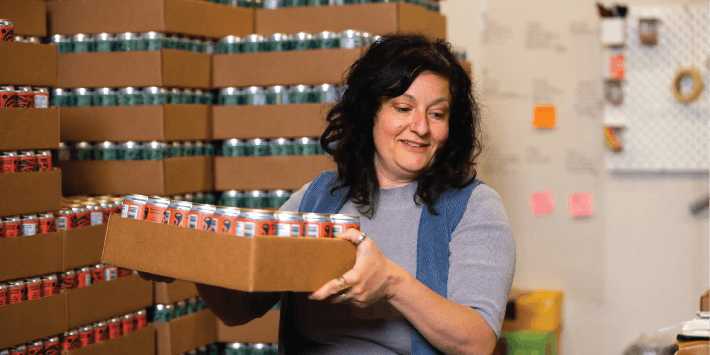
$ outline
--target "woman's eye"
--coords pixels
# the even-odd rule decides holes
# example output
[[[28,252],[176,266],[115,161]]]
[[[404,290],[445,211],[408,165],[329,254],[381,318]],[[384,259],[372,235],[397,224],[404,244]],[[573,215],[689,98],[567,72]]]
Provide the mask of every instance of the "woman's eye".
[[[443,113],[438,112],[434,112],[432,113],[431,113],[434,117],[438,119],[442,119],[445,118],[445,114]]]
[[[408,107],[395,107],[395,110],[398,112],[405,113],[410,111],[410,108]]]

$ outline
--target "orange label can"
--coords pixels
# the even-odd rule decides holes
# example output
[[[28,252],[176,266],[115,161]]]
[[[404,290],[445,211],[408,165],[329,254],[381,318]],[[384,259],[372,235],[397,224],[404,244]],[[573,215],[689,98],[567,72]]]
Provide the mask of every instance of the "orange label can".
[[[198,229],[206,231],[212,231],[216,230],[217,223],[215,214],[216,208],[215,206],[202,204],[193,204],[190,212],[189,219],[189,228]]]
[[[142,220],[163,224],[165,220],[165,213],[170,203],[169,199],[158,197],[154,197],[149,199],[145,205],[143,216]]]
[[[189,227],[189,215],[192,207],[192,203],[187,201],[177,201],[175,200],[170,202],[169,209],[168,207],[169,217],[168,224],[169,224],[181,227]]]
[[[217,232],[232,235],[236,235],[237,225],[240,214],[240,210],[232,207],[221,207],[216,209],[217,221]]]

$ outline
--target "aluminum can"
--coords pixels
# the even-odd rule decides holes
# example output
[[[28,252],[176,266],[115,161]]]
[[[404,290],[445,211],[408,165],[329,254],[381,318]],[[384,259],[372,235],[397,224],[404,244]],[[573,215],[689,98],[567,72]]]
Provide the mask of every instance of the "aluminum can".
[[[194,195],[194,200],[193,198],[194,203],[203,204],[205,204],[204,199],[204,194],[201,192],[195,192]]]
[[[52,156],[50,150],[40,150],[35,153],[37,167],[37,171],[52,171]]]
[[[171,201],[169,205],[170,215],[169,220],[169,224],[181,227],[189,227],[189,216],[192,206],[192,202],[182,201]]]
[[[172,307],[168,307],[169,305],[160,304],[156,304],[153,309],[153,317],[152,322],[168,322],[173,319],[172,311]]]
[[[81,288],[92,285],[92,278],[91,267],[82,267],[82,268],[76,270],[77,282],[75,289],[76,288]]]
[[[99,205],[102,211],[102,222],[103,224],[108,223],[109,218],[111,213],[114,213],[115,205],[113,202],[105,200],[101,200],[100,202],[99,200]]]
[[[124,335],[132,332],[135,328],[133,314],[131,313],[127,313],[120,317],[121,321],[122,329],[122,334]]]
[[[21,151],[18,155],[18,165],[17,172],[29,172],[36,171],[37,165],[37,160],[35,155],[33,151]]]
[[[141,309],[133,313],[133,317],[135,321],[135,328],[138,329],[142,329],[146,327],[147,325],[147,313],[145,309]]]
[[[204,91],[201,89],[197,88],[193,90],[193,104],[204,104],[203,100],[202,102],[204,95]]]
[[[103,224],[104,214],[104,212],[100,205],[92,203],[88,203],[84,206],[89,210],[89,221],[91,226]]]
[[[109,33],[101,33],[93,35],[94,42],[93,43],[95,52],[110,52],[115,50],[116,44],[116,35]]]
[[[37,215],[33,214],[29,214],[31,215],[26,215],[22,216],[21,223],[22,224],[21,228],[21,232],[22,236],[32,236],[38,233],[39,227]]]
[[[9,355],[27,355],[27,349],[26,345],[19,345],[12,347],[9,351]]]
[[[198,302],[198,298],[196,297],[192,297],[194,298],[190,298],[187,302],[187,307],[186,307],[188,315],[193,313],[197,312]]]
[[[182,93],[180,89],[178,88],[173,88],[166,92],[167,96],[167,100],[169,104],[180,104],[181,102],[182,97]]]
[[[92,101],[93,106],[114,106],[118,105],[119,98],[118,97],[118,92],[111,88],[105,87],[103,88],[97,88],[93,96]]]
[[[246,142],[245,147],[245,156],[266,156],[270,155],[270,144],[268,140],[256,138],[257,139],[251,139]]]
[[[290,50],[306,50],[315,48],[315,42],[313,41],[313,37],[310,33],[302,32],[297,33],[288,36],[289,46]]]
[[[247,343],[229,343],[225,345],[225,355],[234,355],[251,354],[251,350],[249,348],[249,344]]]
[[[335,85],[327,84],[322,84],[314,87],[313,91],[315,98],[316,102],[323,103],[335,103],[339,100],[338,89]]]
[[[44,234],[49,233],[56,232],[56,221],[54,215],[51,213],[42,213],[38,215],[38,234]]]
[[[71,36],[67,35],[62,35],[57,34],[50,36],[49,44],[57,45],[57,53],[69,53],[73,51],[72,41]]]
[[[33,100],[35,108],[49,108],[49,92],[48,88],[44,87],[38,87],[33,90]]]
[[[153,51],[160,50],[164,45],[165,38],[165,34],[156,32],[147,32],[141,34],[142,45],[141,50],[148,51]]]
[[[367,32],[361,32],[361,36],[362,46],[370,46],[373,42],[373,37],[371,33]]]
[[[235,87],[229,87],[220,89],[218,96],[218,105],[227,105],[232,106],[241,104],[239,99],[242,94],[241,90]]]
[[[85,227],[90,225],[90,211],[84,206],[80,204],[74,204],[70,206],[74,213],[74,217],[73,228],[80,228]]]
[[[243,94],[246,100],[245,103],[247,105],[260,106],[266,104],[266,99],[265,92],[263,88],[258,86],[252,86],[244,89]]]
[[[215,214],[216,210],[215,206],[200,204],[193,204],[189,216],[189,228],[198,229],[206,231],[215,231],[217,223],[216,222],[216,216]]]
[[[275,226],[275,236],[289,237],[291,236],[295,237],[299,236],[303,236],[304,226],[304,221],[302,216],[300,213],[284,211],[273,212],[276,221]]]
[[[299,138],[294,140],[294,150],[296,155],[317,155],[319,152],[319,141],[315,139],[307,137],[302,137],[304,138]]]
[[[162,142],[154,141],[150,141],[152,142],[147,142],[143,143],[143,160],[155,160],[153,161],[162,160],[167,156],[166,150],[166,146],[163,145]]]
[[[204,145],[204,156],[215,156],[215,148],[213,144],[209,141],[206,141]]]
[[[255,344],[250,344],[251,353],[249,354],[254,355],[269,355],[271,350],[271,348],[269,344],[265,343],[253,343]]]
[[[203,299],[201,297],[197,297],[197,310],[198,312],[207,309],[207,306]]]
[[[200,101],[202,104],[211,105],[215,104],[215,91],[213,90],[206,89],[203,94],[202,97],[201,101]]]
[[[189,157],[194,156],[194,145],[193,143],[188,141],[189,142],[183,142],[182,145],[182,156],[185,157]]]
[[[122,211],[121,216],[124,218],[138,219],[142,219],[144,215],[145,206],[149,199],[147,196],[141,195],[134,194],[125,196],[122,205]]]
[[[134,87],[124,87],[119,89],[118,105],[123,106],[130,106],[143,105],[143,96],[142,92],[138,89]]]
[[[76,219],[74,211],[70,208],[66,208],[59,211],[57,217],[57,225],[58,229],[63,230],[69,230],[75,228],[75,219]]]
[[[16,102],[15,107],[22,108],[30,108],[34,107],[34,94],[31,86],[19,86],[15,91],[16,98]]]
[[[6,305],[8,302],[8,285],[4,283],[0,282],[0,307]]]
[[[274,233],[275,220],[274,215],[272,212],[264,210],[242,210],[239,219],[244,222],[244,230],[240,232],[239,225],[236,232],[238,236],[253,237],[259,235],[273,235]]]
[[[179,301],[174,304],[173,311],[173,318],[178,318],[187,315],[187,303],[184,301]]]
[[[93,148],[91,144],[87,142],[77,142],[74,146],[71,152],[72,156],[72,160],[91,160],[93,156]]]
[[[33,300],[41,298],[42,296],[41,288],[42,282],[40,277],[33,277],[25,280],[26,294],[25,300]]]
[[[91,277],[92,281],[91,284],[95,284],[100,283],[106,281],[105,278],[105,267],[103,264],[99,263],[91,266]]]
[[[60,355],[59,337],[57,336],[47,338],[43,339],[43,355]]]
[[[44,346],[43,341],[39,340],[35,340],[37,341],[30,342],[26,344],[27,351],[26,355],[33,355],[42,354]]]
[[[166,37],[164,43],[164,48],[167,49],[178,49],[178,45],[180,38],[177,34],[173,34],[169,36],[166,35]]]
[[[264,41],[263,36],[257,34],[253,34],[241,38],[241,53],[251,53],[258,52],[262,50],[263,42]]]
[[[317,33],[314,37],[316,49],[335,49],[340,48],[340,39],[337,33],[329,31],[325,31]]]
[[[117,160],[118,156],[118,146],[115,142],[105,141],[100,143],[96,143],[93,148],[94,152],[94,160],[99,160],[106,161]]]
[[[143,144],[131,141],[127,141],[120,144],[120,146],[117,155],[118,160],[141,160],[143,156],[143,150],[142,145]]]
[[[186,193],[188,194],[183,195],[183,201],[191,202],[192,203],[196,203],[194,195],[190,193]]]
[[[41,281],[41,297],[46,297],[54,295],[58,293],[58,279],[56,274],[50,274],[42,276]]]
[[[223,141],[222,148],[222,156],[227,157],[240,157],[246,155],[245,148],[245,141],[238,139],[230,139]],[[235,207],[237,206],[232,206]]]
[[[16,101],[16,93],[14,87],[10,85],[4,85],[0,87],[0,108],[7,107],[16,107],[17,102]]]
[[[15,280],[8,283],[7,291],[8,295],[8,304],[13,304],[23,302],[26,298],[26,292],[27,292],[24,281],[20,280]]]
[[[340,44],[340,48],[357,48],[363,46],[361,35],[361,33],[355,30],[346,30],[339,33]]]
[[[70,90],[66,89],[58,88],[53,88],[51,92],[49,105],[56,107],[67,107],[73,104],[71,97],[72,97]],[[0,86],[0,91],[2,88]]]
[[[82,107],[87,107],[92,105],[93,97],[93,91],[89,89],[85,88],[77,88],[71,91],[71,106]]]
[[[0,239],[4,238],[4,224],[2,218],[0,218]]]
[[[93,37],[90,35],[80,33],[72,35],[72,49],[74,53],[83,53],[92,51],[93,47]]]
[[[79,340],[79,329],[71,329],[63,334],[61,339],[61,343],[60,345],[62,350],[67,350],[67,351],[79,349],[81,347],[81,343]]]
[[[289,156],[295,154],[293,141],[291,139],[283,138],[274,139],[270,140],[270,155],[275,156]]]
[[[267,36],[262,43],[262,51],[275,51],[277,52],[289,50],[290,43],[287,35],[280,33],[277,33]]]
[[[103,321],[100,321],[93,324],[93,335],[94,343],[98,343],[100,342],[108,339],[108,327],[107,322]]]
[[[86,325],[79,328],[79,338],[80,346],[81,348],[86,347],[94,343],[93,325]]]
[[[246,191],[243,199],[243,203],[244,207],[254,209],[269,208],[271,207],[270,198],[266,192],[261,190],[252,190],[250,191]]]
[[[187,51],[191,51],[191,44],[192,46],[191,39],[187,36],[183,36],[178,39],[176,50],[177,49]]]
[[[143,101],[145,105],[162,105],[167,103],[167,95],[165,89],[160,87],[147,87],[143,89]]]
[[[266,9],[274,9],[283,7],[282,4],[282,0],[264,0],[263,3],[263,8]]]
[[[236,190],[230,190],[222,193],[219,200],[217,204],[221,206],[232,207],[240,207],[243,198],[243,194]]]
[[[202,42],[199,38],[195,38],[190,40],[190,44],[189,51],[194,52],[198,52],[198,53],[202,51],[202,46],[203,46]]]
[[[68,290],[72,289],[77,288],[78,282],[78,278],[76,272],[73,270],[68,270],[68,271],[61,273],[59,277],[59,286],[60,290]]]
[[[310,213],[304,213],[303,216],[305,224],[305,236],[309,237],[318,238],[331,238],[333,237],[332,233],[333,225],[328,214]]]
[[[158,223],[165,223],[165,213],[168,208],[170,204],[170,200],[165,198],[157,197],[152,197],[148,199],[145,205],[144,212],[142,219],[148,221]]]
[[[311,86],[303,85],[297,85],[295,86],[291,86],[288,93],[289,99],[289,104],[296,104],[311,103],[315,102],[315,98],[313,94],[313,89]]]
[[[21,220],[19,216],[10,216],[4,218],[3,222],[4,228],[4,238],[8,238],[19,237],[21,232]]]
[[[117,35],[115,47],[115,51],[136,51],[141,50],[141,39],[139,34],[135,33],[125,32],[127,33],[122,33]]]
[[[212,55],[215,54],[216,48],[215,42],[211,39],[203,39],[202,42],[202,52],[206,54]]]
[[[242,42],[240,37],[232,36],[221,37],[217,45],[217,54],[233,54],[241,52],[241,42]]]
[[[0,153],[0,173],[13,173],[17,172],[19,163],[19,159],[18,154],[14,151],[8,151]]]
[[[194,98],[192,89],[186,88],[181,91],[181,104],[194,104],[193,100]]]
[[[166,157],[168,158],[172,158],[181,157],[182,155],[182,144],[179,142],[171,142],[168,147],[166,151]]]
[[[12,21],[10,20],[4,19],[0,19],[0,41],[14,41],[14,26]]]
[[[118,267],[113,265],[104,264],[104,279],[105,281],[109,281],[117,279],[119,271],[118,272]]]
[[[272,104],[289,104],[289,91],[287,87],[279,85],[275,86],[271,86],[266,89],[264,93],[265,99],[265,104],[269,105]]]
[[[238,218],[240,215],[240,210],[236,208],[232,207],[220,207],[216,209],[217,221],[217,232],[232,235],[236,235],[237,224]]]
[[[270,207],[275,208],[280,208],[291,196],[291,191],[285,190],[272,190],[267,193],[270,199]]]
[[[57,157],[59,161],[66,161],[71,160],[71,151],[69,147],[63,142],[60,142],[59,145],[58,150]]]
[[[120,317],[115,317],[108,320],[107,321],[108,332],[107,337],[108,339],[112,339],[117,337],[121,335],[121,321]]]

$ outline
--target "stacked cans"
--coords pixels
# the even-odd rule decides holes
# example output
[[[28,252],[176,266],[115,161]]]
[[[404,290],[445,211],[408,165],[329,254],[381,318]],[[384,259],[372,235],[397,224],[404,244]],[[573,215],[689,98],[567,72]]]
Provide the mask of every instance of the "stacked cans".
[[[56,232],[57,228],[56,217],[51,213],[42,213],[38,214],[32,214],[17,216],[11,216],[0,218],[0,239],[7,238],[21,237]]]
[[[149,197],[141,195],[127,195],[123,202],[122,217],[209,231],[244,237],[253,237],[259,235],[272,235],[288,237],[296,237],[301,236],[317,238],[331,238],[336,234],[351,228],[359,229],[359,217],[353,215],[335,214],[302,213],[230,207],[219,207],[212,205],[191,203],[184,201],[173,201],[160,197]]]
[[[17,35],[13,38],[15,42],[32,43],[38,44],[42,43],[42,38],[34,36],[23,36]]]
[[[59,107],[115,106],[130,106],[176,104],[214,104],[214,94],[211,90],[205,89],[146,87],[142,88],[134,87],[124,87],[118,88],[104,87],[95,89],[83,88],[68,89],[58,88],[53,89],[49,98],[49,105]]]
[[[50,150],[40,150],[36,151],[30,150],[25,151],[6,151],[0,152],[0,174],[5,173],[27,172],[40,171],[51,171],[53,166],[52,163],[52,156]]]
[[[402,2],[409,3],[424,7],[428,10],[438,12],[440,11],[439,0],[263,0],[263,8],[271,9],[289,7],[314,6],[330,6],[356,4],[381,3]]]
[[[7,19],[0,19],[0,41],[14,41],[14,26],[12,21]]]
[[[243,37],[229,36],[220,38],[216,50],[217,54],[229,54],[263,52],[297,51],[304,50],[350,48],[367,47],[376,41],[377,37],[368,32],[364,32],[353,30],[347,30],[337,33],[329,31],[324,31],[313,34],[305,32],[290,34],[277,33],[267,36],[254,34]]]
[[[60,345],[58,336],[53,336],[41,340],[37,340],[5,349],[0,349],[0,355],[26,355],[33,354],[56,355],[60,355]]]
[[[123,33],[113,33],[85,34],[80,33],[72,35],[54,35],[50,37],[49,43],[58,46],[58,53],[73,53],[100,52],[127,51],[155,51],[163,49],[172,49],[196,52],[210,54],[214,53],[214,41],[208,38],[187,36],[187,35],[168,34],[157,32],[134,33],[130,32]]]
[[[276,355],[278,352],[278,344],[268,343],[225,343],[223,355]]]
[[[335,103],[339,101],[344,90],[344,86],[329,84],[320,84],[322,85],[310,86],[306,85],[284,86],[279,85],[267,87],[252,86],[243,88],[233,87],[220,88],[217,98],[217,104],[226,106],[245,105],[253,106],[291,104],[320,103]]]
[[[28,301],[50,296],[57,294],[59,291],[58,279],[56,274],[50,274],[41,276],[3,282],[0,282],[0,306]]]
[[[66,144],[60,144],[60,148],[58,154],[60,160],[64,160],[68,158],[70,160],[162,160],[168,158],[203,156],[215,156],[215,150],[214,145],[210,142],[194,141],[196,142],[160,142],[156,141],[146,142],[115,142],[106,141],[97,143],[83,142],[76,142],[71,150]]]
[[[200,311],[207,309],[207,306],[201,297],[194,297],[186,300],[176,302],[172,304],[157,304],[153,306],[152,321],[155,322],[168,322],[174,319]]]
[[[228,191],[223,191],[216,205],[227,207],[251,208],[253,209],[270,208],[279,209],[290,197],[293,191],[287,190],[250,190],[244,191],[230,190]]]
[[[0,108],[4,107],[27,108],[49,108],[49,89],[45,87],[19,86],[16,87],[12,85],[0,85]]]
[[[294,139],[286,138],[266,139],[256,138],[247,140],[235,139],[231,139],[223,141],[218,155],[226,157],[257,156],[281,156],[304,155],[322,155],[327,154],[321,146],[318,138],[305,137]]]
[[[182,355],[219,355],[224,353],[220,353],[219,348],[219,344],[217,343],[213,343],[182,353]]]
[[[145,328],[148,324],[147,313],[145,309],[144,309],[108,319],[99,321],[76,328],[70,330],[59,336],[59,346],[62,351],[69,351],[78,349],[107,340],[116,338],[122,335],[126,335],[136,330]]]
[[[68,230],[107,223],[111,213],[117,214],[121,212],[122,202],[122,197],[104,196],[93,197],[79,196],[63,198],[61,210],[55,213],[56,217],[56,228],[59,230]]]

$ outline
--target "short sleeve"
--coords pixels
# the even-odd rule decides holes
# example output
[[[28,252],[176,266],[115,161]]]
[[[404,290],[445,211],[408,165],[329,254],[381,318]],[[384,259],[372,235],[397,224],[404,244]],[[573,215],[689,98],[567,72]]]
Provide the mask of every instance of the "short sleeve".
[[[278,209],[281,211],[299,212],[300,205],[304,195],[311,183],[307,183],[301,188],[290,196],[290,198]]]
[[[474,189],[468,202],[466,211],[452,235],[450,243],[450,264],[448,284],[448,298],[457,303],[471,307],[482,316],[499,338],[504,317],[507,300],[512,284],[515,268],[515,246],[513,236],[501,198],[495,191],[486,185],[481,184]]]

